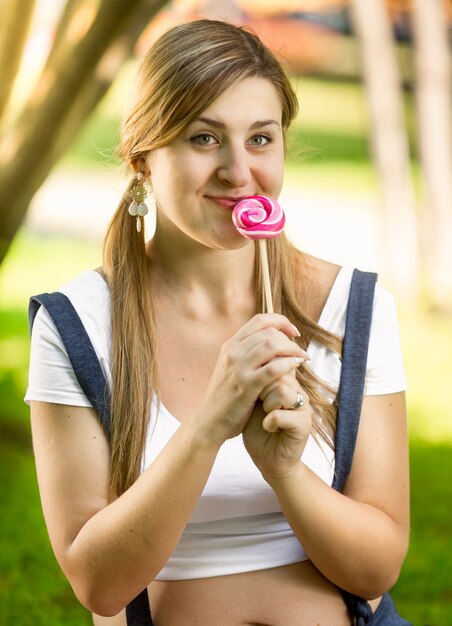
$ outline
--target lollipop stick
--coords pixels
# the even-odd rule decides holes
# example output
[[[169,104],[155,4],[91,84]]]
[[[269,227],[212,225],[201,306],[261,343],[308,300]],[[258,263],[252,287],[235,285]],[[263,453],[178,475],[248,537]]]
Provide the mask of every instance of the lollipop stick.
[[[273,306],[271,288],[269,268],[268,260],[267,251],[266,239],[259,239],[261,265],[262,269],[264,284],[264,290],[266,305],[266,313],[274,313]]]

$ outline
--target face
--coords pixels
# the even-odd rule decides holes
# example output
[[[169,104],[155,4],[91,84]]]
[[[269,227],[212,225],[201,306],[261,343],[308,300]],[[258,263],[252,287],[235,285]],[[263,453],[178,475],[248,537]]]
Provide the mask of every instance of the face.
[[[281,126],[282,106],[278,92],[269,80],[256,77],[249,77],[236,82],[225,91],[171,143],[150,153],[148,164],[158,212],[156,237],[170,237],[173,242],[194,242],[215,249],[231,249],[240,247],[251,242],[238,234],[232,223],[231,213],[236,202],[246,196],[259,194],[277,199],[283,183],[284,155],[283,131]]]

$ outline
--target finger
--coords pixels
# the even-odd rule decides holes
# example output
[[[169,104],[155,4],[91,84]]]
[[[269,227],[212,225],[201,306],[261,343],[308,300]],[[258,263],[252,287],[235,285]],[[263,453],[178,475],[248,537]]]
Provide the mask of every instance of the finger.
[[[274,410],[281,409],[292,410],[296,410],[294,406],[300,397],[300,392],[304,401],[305,396],[302,392],[292,386],[277,384],[267,396],[263,402],[263,409],[267,414]]]
[[[246,351],[251,352],[254,348],[259,348],[263,350],[267,348],[271,349],[280,346],[285,346],[289,348],[297,347],[300,353],[306,360],[310,360],[308,353],[304,350],[295,342],[281,331],[273,327],[269,327],[255,332],[244,339],[239,343]]]
[[[243,341],[241,345],[246,352],[245,359],[245,363],[250,367],[259,367],[272,360],[281,357],[295,356],[300,357],[303,361],[307,360],[308,356],[306,352],[297,344],[289,339],[281,332],[274,329],[266,329],[255,334]]]
[[[309,415],[300,411],[280,410],[276,410],[269,413],[262,422],[262,425],[265,430],[270,433],[275,433],[283,430],[285,434],[296,439],[305,439],[309,434],[311,427],[311,420]]]
[[[234,340],[241,341],[250,335],[266,328],[272,327],[282,332],[290,338],[299,337],[301,332],[283,315],[273,313],[271,314],[265,313],[267,314],[256,314],[247,322],[241,327],[233,337]]]
[[[282,385],[286,385],[291,388],[300,389],[298,382],[296,378],[297,367],[296,367],[288,373],[264,388],[259,396],[259,398],[263,403],[268,396],[277,386]]]
[[[283,376],[288,374],[292,370],[300,365],[303,360],[299,357],[290,356],[288,357],[283,357],[275,359],[255,370],[255,371],[252,375],[252,379],[256,385],[260,387],[260,394],[264,388],[270,385]]]

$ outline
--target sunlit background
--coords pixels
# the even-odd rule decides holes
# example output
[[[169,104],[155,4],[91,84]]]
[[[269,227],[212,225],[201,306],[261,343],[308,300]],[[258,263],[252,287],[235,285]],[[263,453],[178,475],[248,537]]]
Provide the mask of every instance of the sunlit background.
[[[162,8],[150,19],[154,2],[134,1],[147,19],[134,28],[126,20],[97,62],[83,70],[107,92],[94,107],[85,102],[96,94],[86,79],[82,92],[69,95],[66,118],[36,115],[49,106],[52,90],[57,91],[103,5],[108,6],[111,0],[5,0],[0,7],[0,64],[4,85],[0,92],[0,461],[2,533],[0,540],[0,624],[32,625],[90,624],[89,614],[78,604],[49,547],[36,486],[27,409],[22,400],[27,382],[28,352],[27,305],[30,294],[52,291],[82,271],[99,265],[102,234],[126,187],[128,175],[115,156],[120,120],[133,87],[137,64],[152,41],[170,25],[201,16],[232,21],[255,30],[284,63],[299,95],[300,113],[290,133],[285,184],[280,200],[287,217],[286,234],[302,249],[335,262],[379,272],[381,283],[392,290],[397,298],[407,374],[412,476],[413,531],[411,548],[400,580],[393,593],[402,614],[416,624],[452,624],[450,478],[452,467],[452,268],[451,43],[452,3],[448,0],[298,0],[285,1],[240,0],[159,2]],[[127,54],[120,33],[135,33]],[[47,121],[39,139],[36,127],[40,118]],[[44,68],[56,48],[49,72]],[[65,29],[59,26],[66,13]]]

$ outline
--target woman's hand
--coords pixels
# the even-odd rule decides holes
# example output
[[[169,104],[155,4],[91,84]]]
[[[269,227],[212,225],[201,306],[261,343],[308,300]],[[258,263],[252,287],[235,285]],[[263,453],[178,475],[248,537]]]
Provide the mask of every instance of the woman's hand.
[[[298,331],[285,316],[274,314],[258,314],[241,327],[221,348],[219,356],[208,385],[203,402],[192,417],[194,427],[212,442],[220,446],[225,440],[241,433],[252,413],[258,399],[265,389],[270,389],[273,383],[285,376],[309,356],[292,339],[298,335]]]
[[[259,399],[243,432],[244,443],[248,452],[265,479],[276,478],[282,478],[290,474],[291,470],[298,466],[311,429],[312,421],[312,411],[307,393],[301,388],[295,377],[295,368],[268,386],[261,392]],[[300,393],[304,403],[300,406],[293,409],[300,397]]]

